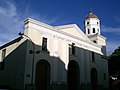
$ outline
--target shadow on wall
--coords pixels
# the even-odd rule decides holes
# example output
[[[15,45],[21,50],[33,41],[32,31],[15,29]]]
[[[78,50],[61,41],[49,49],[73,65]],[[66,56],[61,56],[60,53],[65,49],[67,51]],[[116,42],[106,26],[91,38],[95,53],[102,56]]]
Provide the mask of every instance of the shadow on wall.
[[[10,45],[11,46],[7,48],[5,47],[10,46],[8,44],[4,46],[0,47],[0,49],[2,49],[6,48],[6,49],[6,54],[11,48],[15,48],[4,58],[4,66],[3,70],[0,71],[0,88],[9,89],[13,90],[14,89],[20,90],[19,89],[25,90],[23,89],[29,90],[32,88],[36,88],[36,90],[55,90],[55,89],[59,90],[63,89],[66,90],[67,88],[67,81],[66,83],[67,77],[67,71],[65,67],[65,63],[58,57],[50,56],[50,52],[46,49],[43,49],[42,46],[37,45],[32,42],[28,40],[27,40],[22,43],[23,44],[18,45],[19,43],[18,41],[16,45],[10,44]]]
[[[3,62],[4,65],[2,66],[4,66],[2,70],[0,72],[0,88],[18,88],[16,87],[20,88],[24,86],[24,77],[25,69],[25,65],[26,51],[27,41],[24,42],[20,45],[15,45],[12,43],[11,45],[11,43],[5,45],[1,47],[0,48],[1,49],[6,49],[6,53],[8,53],[8,54],[3,60],[4,64]],[[10,44],[11,47],[9,47],[9,44]],[[8,48],[5,47],[7,47],[8,45]],[[19,43],[18,41],[17,43]]]
[[[11,49],[12,48],[14,48],[15,49],[4,58],[4,68],[1,72],[0,70],[0,86],[1,88],[5,88],[21,90],[31,90],[31,88],[35,88],[35,90],[73,90],[77,90],[81,88],[80,85],[80,64],[81,60],[79,60],[81,56],[79,55],[82,53],[76,53],[76,48],[78,52],[78,50],[82,49],[77,47],[73,44],[69,47],[68,46],[69,52],[69,57],[68,69],[65,68],[65,63],[59,58],[58,53],[59,52],[54,52],[53,55],[48,51],[47,47],[39,46],[28,40],[26,40],[21,44],[19,45],[20,42],[18,42],[14,47],[14,44],[11,44]],[[6,51],[7,53],[10,49],[10,47],[6,48]],[[5,48],[5,46],[1,46],[0,49],[1,49]],[[9,46],[8,44],[7,46]],[[15,47],[16,45],[16,49]],[[82,71],[81,72],[82,74]],[[89,72],[88,73],[89,75]]]

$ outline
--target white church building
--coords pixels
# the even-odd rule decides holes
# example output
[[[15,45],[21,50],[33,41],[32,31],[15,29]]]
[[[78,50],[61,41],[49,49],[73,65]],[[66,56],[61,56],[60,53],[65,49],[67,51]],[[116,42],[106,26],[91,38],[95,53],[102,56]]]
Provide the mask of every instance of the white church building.
[[[24,32],[18,34],[21,35],[21,36],[7,43],[2,46],[0,46],[0,87],[2,88],[7,87],[13,90],[67,90],[107,90],[109,86],[108,73],[108,63],[106,57],[106,39],[105,37],[101,35],[100,25],[100,21],[98,17],[94,14],[91,11],[86,17],[84,23],[85,34],[76,24],[63,25],[61,26],[52,26],[33,19],[29,18],[24,21]]]

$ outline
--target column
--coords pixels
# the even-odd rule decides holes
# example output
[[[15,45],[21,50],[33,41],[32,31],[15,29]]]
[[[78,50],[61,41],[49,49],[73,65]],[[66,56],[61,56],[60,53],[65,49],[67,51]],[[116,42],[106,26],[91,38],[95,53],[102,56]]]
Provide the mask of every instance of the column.
[[[58,69],[57,71],[58,67],[58,64],[57,66],[58,62],[58,37],[56,36],[54,36],[54,40],[53,44],[54,42],[53,49],[53,53],[54,51],[53,55],[53,59],[52,70],[52,80],[53,82],[57,82],[58,80],[58,76],[57,78],[58,72],[57,74]]]

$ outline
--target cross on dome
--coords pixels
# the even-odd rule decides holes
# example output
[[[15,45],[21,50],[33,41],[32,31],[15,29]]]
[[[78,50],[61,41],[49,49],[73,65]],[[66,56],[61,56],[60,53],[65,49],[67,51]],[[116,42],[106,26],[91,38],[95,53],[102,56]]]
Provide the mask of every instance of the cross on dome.
[[[92,18],[96,18],[99,19],[97,15],[96,17],[96,15],[92,13],[92,9],[91,7],[89,13],[86,17],[85,20],[88,19]]]

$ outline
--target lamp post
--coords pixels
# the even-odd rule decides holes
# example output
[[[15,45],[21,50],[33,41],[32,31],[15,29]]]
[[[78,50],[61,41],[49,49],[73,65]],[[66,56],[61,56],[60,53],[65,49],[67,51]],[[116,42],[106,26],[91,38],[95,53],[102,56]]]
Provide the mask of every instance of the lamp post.
[[[34,49],[29,52],[33,54],[32,63],[32,68],[31,81],[31,90],[33,90],[33,81],[34,69],[34,62],[35,50],[35,45],[31,38],[23,33],[20,32],[18,35],[27,37],[30,41],[31,41],[32,45],[33,48],[31,49]]]

